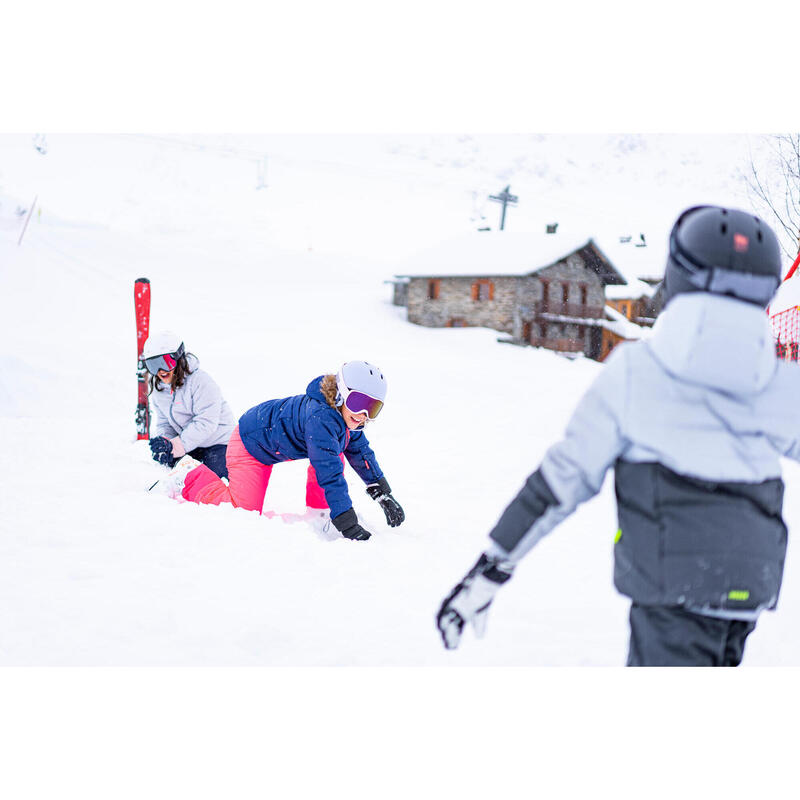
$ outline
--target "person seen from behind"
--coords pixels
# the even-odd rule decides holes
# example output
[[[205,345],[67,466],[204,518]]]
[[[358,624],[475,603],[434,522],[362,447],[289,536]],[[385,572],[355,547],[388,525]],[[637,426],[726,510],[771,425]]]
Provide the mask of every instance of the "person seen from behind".
[[[562,441],[552,446],[491,531],[489,545],[470,571],[445,599],[437,615],[437,628],[447,649],[457,648],[468,623],[482,636],[491,601],[524,555],[582,502],[599,493],[607,470],[614,469],[619,526],[614,545],[616,589],[631,599],[628,666],[736,666],[741,662],[746,641],[763,610],[776,608],[783,574],[788,532],[782,516],[781,455],[800,461],[800,423],[794,406],[800,393],[800,368],[778,360],[765,309],[781,281],[780,246],[771,228],[748,212],[712,206],[697,206],[683,212],[672,228],[664,280],[665,305],[648,340],[619,344],[577,406]]]

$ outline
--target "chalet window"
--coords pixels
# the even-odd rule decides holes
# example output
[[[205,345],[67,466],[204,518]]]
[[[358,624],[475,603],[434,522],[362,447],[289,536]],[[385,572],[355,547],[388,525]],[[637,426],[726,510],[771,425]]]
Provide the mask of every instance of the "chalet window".
[[[544,310],[547,310],[549,305],[549,281],[545,279],[542,279],[542,305]]]
[[[539,324],[540,334],[540,338],[542,339],[546,339],[547,337],[547,324],[545,323],[541,323]]]
[[[566,304],[569,300],[569,283],[563,281],[562,286],[562,302]]]
[[[522,340],[526,342],[530,343],[532,335],[532,323],[529,321],[524,321],[522,328]]]
[[[473,301],[486,301],[493,300],[494,296],[494,285],[492,281],[485,279],[481,279],[472,284],[471,296]]]
[[[438,279],[432,279],[428,281],[428,299],[434,300],[439,299],[440,289],[440,285],[441,281]]]
[[[447,322],[446,327],[468,327],[468,322],[461,318],[452,318]]]
[[[586,285],[580,285],[580,304],[584,306],[587,304],[588,294],[588,289]]]

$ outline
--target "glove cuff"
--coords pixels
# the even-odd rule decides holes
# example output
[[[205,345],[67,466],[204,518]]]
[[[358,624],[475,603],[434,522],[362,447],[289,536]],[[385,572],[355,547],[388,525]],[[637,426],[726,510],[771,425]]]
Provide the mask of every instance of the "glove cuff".
[[[369,484],[366,489],[367,492],[371,498],[376,500],[385,495],[391,495],[391,489],[385,477],[381,477],[377,482]]]
[[[358,519],[356,513],[352,507],[346,511],[332,518],[331,521],[338,531],[341,533],[358,524]]]
[[[513,566],[500,562],[495,558],[488,556],[484,551],[470,572],[467,577],[481,575],[494,583],[501,585],[508,581],[512,577],[513,571]]]

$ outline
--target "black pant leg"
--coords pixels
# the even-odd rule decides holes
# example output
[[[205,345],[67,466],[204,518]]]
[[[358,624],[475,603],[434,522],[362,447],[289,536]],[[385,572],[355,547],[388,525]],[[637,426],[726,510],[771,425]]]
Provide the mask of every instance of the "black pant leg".
[[[221,478],[228,478],[228,473],[226,459],[227,445],[220,444],[208,447],[199,447],[190,452],[189,455],[204,464]]]
[[[739,666],[743,657],[745,642],[750,633],[755,629],[756,623],[740,620],[731,620],[725,649],[723,666]]]
[[[750,623],[712,618],[692,613],[680,607],[646,606],[633,603],[630,612],[630,622],[631,632],[627,666],[713,666],[736,665],[741,659],[745,639],[751,630]]]

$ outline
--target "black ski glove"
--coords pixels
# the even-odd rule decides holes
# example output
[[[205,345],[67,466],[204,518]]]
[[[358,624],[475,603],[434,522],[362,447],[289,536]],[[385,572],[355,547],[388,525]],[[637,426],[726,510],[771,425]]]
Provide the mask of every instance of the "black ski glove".
[[[400,525],[405,519],[405,515],[403,510],[399,503],[395,500],[391,494],[391,490],[385,477],[381,477],[377,483],[367,485],[366,490],[370,497],[378,502],[381,506],[386,517],[387,523],[390,527],[395,527]]]
[[[362,527],[359,523],[354,509],[350,508],[345,512],[331,519],[332,523],[342,534],[347,539],[364,541],[370,539],[371,533]]]
[[[162,436],[158,436],[149,440],[149,446],[151,450],[153,459],[159,463],[169,467],[174,466],[175,460],[172,455],[172,443],[166,438]]]
[[[483,553],[473,567],[443,602],[436,618],[436,623],[446,649],[456,649],[460,642],[465,624],[470,623],[473,627],[476,636],[482,639],[486,630],[488,610],[497,591],[512,575],[513,567]]]

